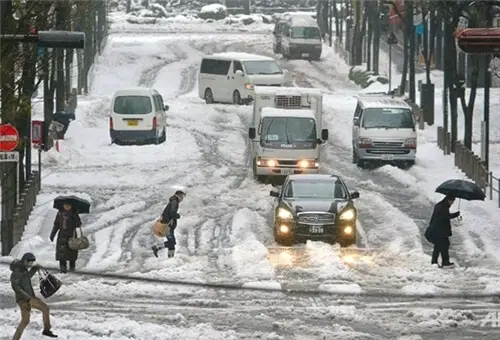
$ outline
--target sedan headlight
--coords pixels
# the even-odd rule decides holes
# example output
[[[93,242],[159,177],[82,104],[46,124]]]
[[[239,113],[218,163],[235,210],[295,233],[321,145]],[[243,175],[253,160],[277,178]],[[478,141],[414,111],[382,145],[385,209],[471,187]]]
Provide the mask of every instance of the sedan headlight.
[[[339,218],[342,220],[351,220],[355,219],[356,215],[353,209],[349,209],[341,213]]]
[[[352,234],[353,230],[354,229],[350,226],[346,226],[348,227],[344,228],[344,233],[347,234]]]
[[[278,213],[278,217],[281,219],[292,219],[293,217],[292,213],[288,210],[283,208],[279,208]]]

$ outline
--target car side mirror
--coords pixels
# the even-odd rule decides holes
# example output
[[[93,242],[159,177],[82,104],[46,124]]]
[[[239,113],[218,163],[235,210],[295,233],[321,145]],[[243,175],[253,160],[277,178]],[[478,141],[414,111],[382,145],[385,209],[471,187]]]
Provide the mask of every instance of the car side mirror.
[[[356,199],[360,197],[360,196],[359,192],[355,191],[356,192],[352,192],[350,195],[352,199]]]
[[[243,76],[244,75],[243,71],[238,69],[238,70],[235,71],[235,74],[238,75]]]
[[[275,29],[272,33],[273,35],[277,35],[277,31]]]
[[[279,197],[279,193],[275,191],[270,191],[270,196],[278,198]]]
[[[328,129],[322,129],[321,134],[321,139],[324,141],[328,140],[329,136],[329,132]]]
[[[359,118],[355,117],[354,119],[353,117],[353,123],[355,126],[359,126]]]
[[[169,105],[165,105],[164,107],[164,111],[168,111],[169,109]]]
[[[256,129],[254,128],[249,128],[248,135],[249,135],[249,139],[253,139],[252,140],[256,138]]]

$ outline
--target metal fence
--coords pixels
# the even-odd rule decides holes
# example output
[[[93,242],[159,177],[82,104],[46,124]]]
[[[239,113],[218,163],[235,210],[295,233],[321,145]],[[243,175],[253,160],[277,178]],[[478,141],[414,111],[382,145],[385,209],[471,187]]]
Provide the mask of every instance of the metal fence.
[[[497,197],[498,206],[500,209],[500,178],[495,177],[493,176],[493,172],[490,171],[488,174],[488,188],[487,193],[489,197],[490,201],[494,199],[494,193],[496,193]]]

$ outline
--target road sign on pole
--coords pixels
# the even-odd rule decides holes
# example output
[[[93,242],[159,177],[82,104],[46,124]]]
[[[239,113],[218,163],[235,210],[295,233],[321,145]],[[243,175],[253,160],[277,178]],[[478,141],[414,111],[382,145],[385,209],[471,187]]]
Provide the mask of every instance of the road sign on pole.
[[[10,124],[2,124],[0,127],[0,152],[9,152],[13,151],[17,148],[19,141],[19,134],[16,128]]]
[[[0,163],[4,163],[15,162],[16,164],[16,199],[18,205],[20,200],[19,193],[19,184],[20,176],[19,165],[20,157],[19,152],[0,152]]]

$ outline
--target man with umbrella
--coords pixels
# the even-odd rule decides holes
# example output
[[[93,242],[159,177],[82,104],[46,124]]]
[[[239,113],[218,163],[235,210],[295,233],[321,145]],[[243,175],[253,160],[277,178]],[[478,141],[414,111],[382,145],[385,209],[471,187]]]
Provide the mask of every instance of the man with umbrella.
[[[442,261],[442,267],[447,267],[455,265],[449,260],[449,251],[450,243],[449,238],[452,234],[450,220],[460,216],[460,210],[450,215],[450,206],[454,203],[456,198],[470,200],[484,200],[485,195],[481,188],[472,182],[463,180],[448,180],[441,184],[435,191],[447,196],[435,205],[433,213],[428,227],[424,235],[428,241],[434,244],[434,248],[431,263],[437,265],[439,255],[441,255]]]
[[[69,247],[70,239],[77,236],[77,230],[81,228],[82,223],[78,213],[89,213],[90,209],[90,202],[75,196],[59,196],[54,201],[54,205],[53,207],[59,210],[56,216],[50,236],[50,240],[52,243],[57,233],[56,250],[56,260],[59,261],[61,273],[66,273],[68,269],[67,263],[69,262],[69,271],[74,273],[76,266],[76,261],[78,257],[78,250],[72,249]]]

